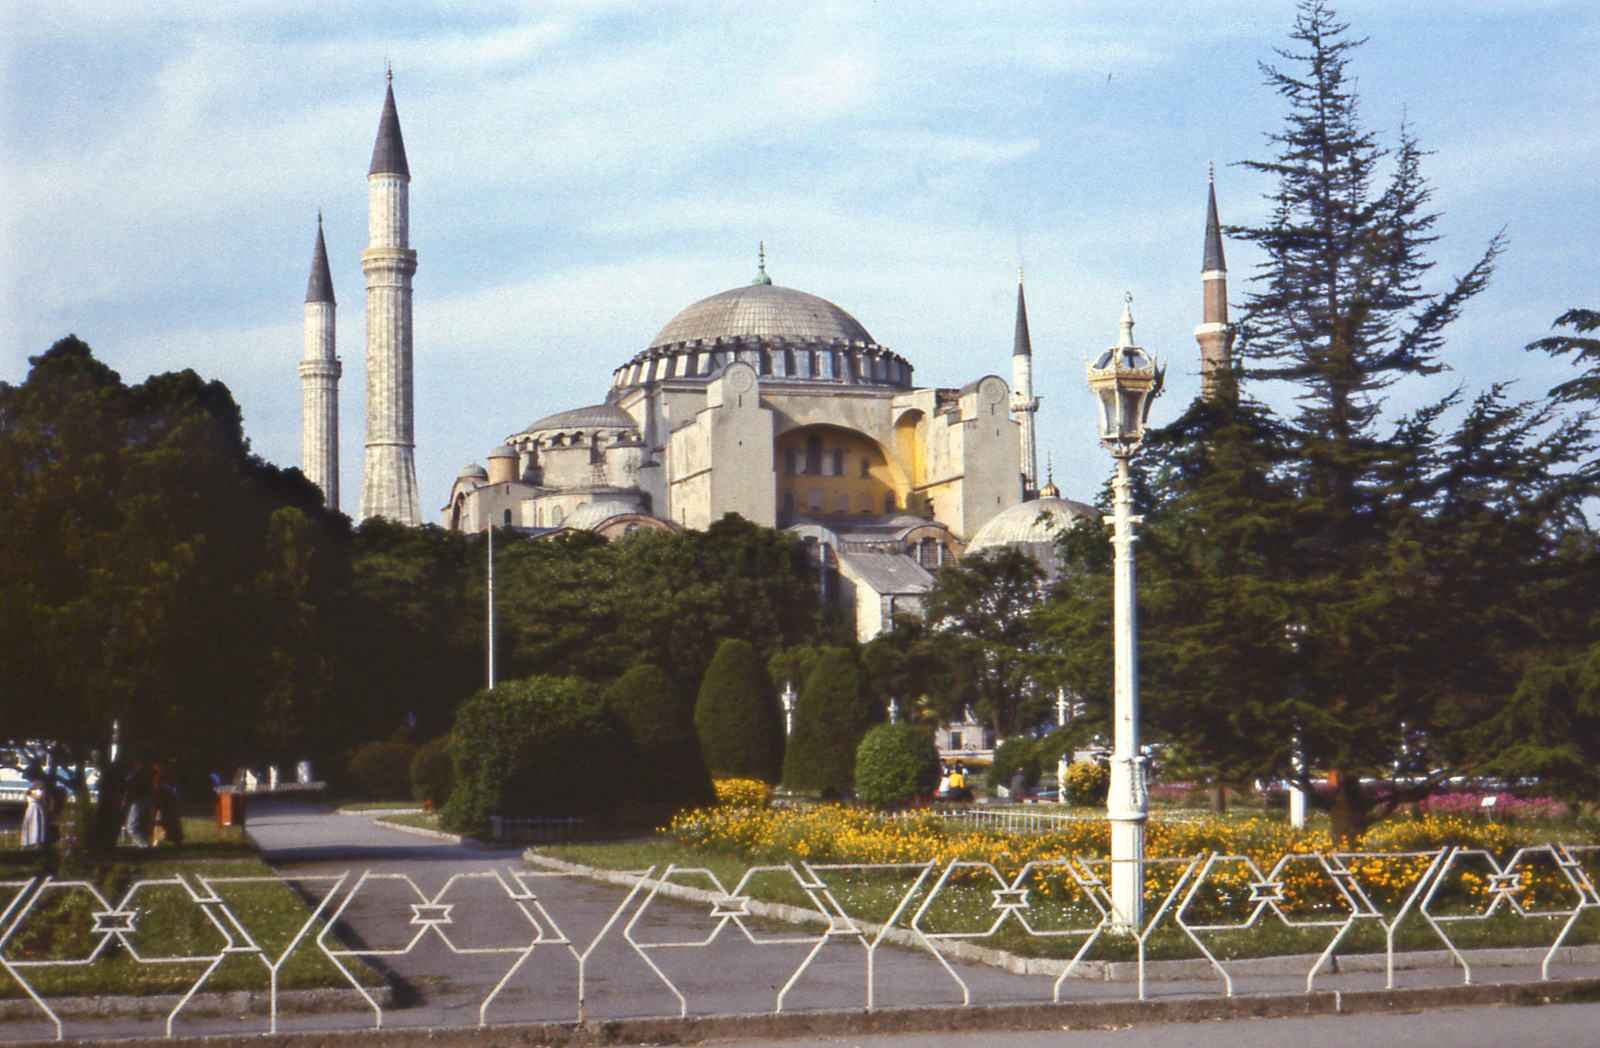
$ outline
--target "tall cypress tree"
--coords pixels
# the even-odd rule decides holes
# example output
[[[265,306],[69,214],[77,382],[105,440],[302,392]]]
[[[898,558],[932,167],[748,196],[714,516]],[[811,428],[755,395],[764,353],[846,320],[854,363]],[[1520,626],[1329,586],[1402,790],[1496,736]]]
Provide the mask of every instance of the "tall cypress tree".
[[[771,680],[753,646],[745,640],[725,640],[720,644],[701,683],[694,711],[694,722],[706,764],[713,774],[754,778],[770,783],[778,781],[783,761],[784,740],[781,710]]]

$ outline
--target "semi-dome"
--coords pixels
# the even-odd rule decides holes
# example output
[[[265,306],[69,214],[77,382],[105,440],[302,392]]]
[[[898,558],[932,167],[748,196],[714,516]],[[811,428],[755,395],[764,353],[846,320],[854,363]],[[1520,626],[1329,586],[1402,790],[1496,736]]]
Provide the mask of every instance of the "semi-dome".
[[[818,296],[778,285],[755,283],[726,291],[695,302],[672,319],[649,345],[651,349],[694,340],[764,340],[784,342],[841,341],[873,345],[873,338],[859,322],[842,308]]]
[[[638,514],[642,512],[638,506],[615,500],[606,500],[593,503],[588,503],[574,509],[565,516],[562,522],[563,527],[578,530],[590,530],[617,516],[629,514]]]
[[[900,356],[876,344],[862,324],[842,308],[816,295],[770,283],[763,270],[755,282],[696,301],[668,322],[646,349],[616,371],[614,385],[618,391],[666,380],[706,382],[735,360],[751,363],[762,377],[789,382],[842,384],[912,388],[912,366]]]
[[[530,433],[549,431],[560,431],[594,429],[637,429],[637,421],[623,409],[610,404],[603,404],[563,411],[546,417],[527,426],[524,431]]]
[[[1099,515],[1093,507],[1080,502],[1057,497],[1045,497],[1024,502],[998,513],[978,530],[966,548],[965,555],[969,556],[1004,547],[1013,547],[1031,555],[1052,578],[1059,571],[1061,562],[1057,548],[1058,532],[1080,518],[1096,519]]]

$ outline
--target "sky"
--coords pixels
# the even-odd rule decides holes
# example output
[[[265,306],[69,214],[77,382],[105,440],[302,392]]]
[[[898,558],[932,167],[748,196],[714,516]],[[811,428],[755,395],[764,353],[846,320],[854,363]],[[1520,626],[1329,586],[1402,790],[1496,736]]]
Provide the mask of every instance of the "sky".
[[[1040,452],[1066,497],[1092,500],[1111,468],[1098,443],[1082,362],[1115,341],[1124,295],[1132,294],[1137,340],[1170,366],[1152,422],[1174,418],[1197,392],[1204,206],[1210,164],[1224,223],[1262,222],[1272,184],[1237,162],[1267,159],[1286,110],[1260,71],[1287,42],[1295,11],[1288,0],[1074,0],[1070,2],[420,3],[0,0],[0,381],[24,381],[29,358],[74,332],[128,381],[187,367],[232,389],[256,453],[285,467],[300,464],[304,294],[320,210],[338,299],[343,509],[358,507],[364,436],[366,177],[390,66],[412,177],[417,467],[425,519],[437,521],[457,470],[541,416],[603,400],[613,373],[691,302],[749,281],[762,242],[773,281],[833,300],[916,368],[917,384],[958,387],[990,372],[1008,379],[1017,271],[1024,268],[1035,362]],[[1438,219],[1432,288],[1467,270],[1500,231],[1508,241],[1492,287],[1471,304],[1451,335],[1447,374],[1390,389],[1393,411],[1502,380],[1532,398],[1569,375],[1570,365],[1521,350],[1569,307],[1600,308],[1600,6],[1579,2],[1452,0],[1334,4],[1365,44],[1352,58],[1364,124],[1389,145],[1406,122],[1425,148]],[[1230,297],[1242,300],[1259,257],[1229,242]],[[1259,396],[1289,408],[1288,391],[1263,388]]]

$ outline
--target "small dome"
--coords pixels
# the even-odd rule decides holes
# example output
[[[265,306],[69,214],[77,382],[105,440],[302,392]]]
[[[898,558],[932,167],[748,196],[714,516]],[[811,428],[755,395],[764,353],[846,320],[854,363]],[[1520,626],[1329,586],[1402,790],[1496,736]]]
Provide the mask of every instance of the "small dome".
[[[768,340],[786,342],[832,341],[837,339],[849,342],[875,344],[871,336],[858,321],[840,307],[817,296],[786,287],[757,282],[705,298],[687,307],[669,322],[650,344],[650,349],[693,340]]]
[[[627,514],[635,514],[643,512],[638,506],[615,500],[608,500],[583,505],[571,511],[563,518],[561,526],[578,530],[591,530],[616,516]]]
[[[1063,498],[1041,498],[1021,503],[999,513],[979,529],[966,548],[967,555],[1005,546],[1018,547],[1031,554],[1048,570],[1058,561],[1054,553],[1056,537],[1054,530],[1067,526],[1079,518],[1095,519],[1099,513],[1091,506]]]
[[[559,412],[532,423],[523,431],[529,433],[554,430],[600,429],[638,429],[638,422],[623,409],[610,404],[602,404]]]
[[[503,444],[490,451],[487,457],[491,460],[507,458],[518,458],[518,452],[508,445]]]
[[[488,475],[486,468],[476,463],[472,463],[458,471],[458,479],[475,479],[486,480]]]

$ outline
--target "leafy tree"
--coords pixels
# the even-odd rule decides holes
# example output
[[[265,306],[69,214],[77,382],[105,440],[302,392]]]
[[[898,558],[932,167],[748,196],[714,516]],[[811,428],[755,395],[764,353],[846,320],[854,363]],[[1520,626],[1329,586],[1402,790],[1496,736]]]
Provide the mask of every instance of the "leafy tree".
[[[700,686],[694,713],[694,722],[706,764],[714,775],[752,778],[771,783],[778,781],[783,765],[784,738],[781,708],[759,655],[748,641],[734,639],[721,642]]]
[[[893,724],[880,724],[867,732],[857,751],[854,772],[856,795],[866,803],[882,807],[903,806],[918,796],[931,794],[937,785],[939,772],[938,752],[927,732],[913,725],[902,722]]]
[[[672,679],[656,666],[644,665],[632,667],[603,691],[607,704],[620,716],[633,737],[639,765],[626,776],[637,800],[680,807],[710,805],[716,800],[693,721],[693,708]]]
[[[806,682],[795,708],[794,727],[785,751],[783,781],[790,789],[835,794],[851,793],[858,746],[870,727],[884,719],[884,709],[869,697],[863,672],[854,652],[847,648],[826,648]]]
[[[157,376],[130,388],[77,338],[67,337],[37,358],[23,385],[0,387],[0,487],[8,510],[0,516],[0,629],[8,673],[0,675],[0,732],[15,738],[50,740],[55,763],[81,770],[119,734],[123,759],[177,761],[191,776],[241,760],[319,746],[311,726],[339,719],[325,704],[327,664],[312,610],[340,586],[341,523],[320,507],[320,494],[296,473],[279,471],[249,454],[237,407],[225,387],[187,372]],[[104,766],[92,841],[104,847],[115,835],[123,771]]]
[[[934,632],[929,640],[937,649],[944,692],[956,709],[970,703],[1001,738],[1039,724],[1050,711],[1042,681],[1035,677],[1032,653],[1038,641],[1034,611],[1045,595],[1044,574],[1034,558],[1019,550],[1007,547],[965,558],[959,564],[941,569],[926,601],[926,619]]]

